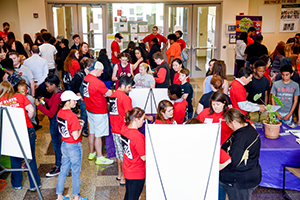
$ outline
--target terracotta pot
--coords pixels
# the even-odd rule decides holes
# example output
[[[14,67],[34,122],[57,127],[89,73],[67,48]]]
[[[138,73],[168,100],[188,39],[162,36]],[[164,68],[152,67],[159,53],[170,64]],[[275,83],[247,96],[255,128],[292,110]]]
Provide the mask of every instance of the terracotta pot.
[[[277,139],[279,136],[280,127],[282,124],[283,123],[277,124],[268,124],[264,122],[263,121],[265,133],[265,137],[271,139]]]

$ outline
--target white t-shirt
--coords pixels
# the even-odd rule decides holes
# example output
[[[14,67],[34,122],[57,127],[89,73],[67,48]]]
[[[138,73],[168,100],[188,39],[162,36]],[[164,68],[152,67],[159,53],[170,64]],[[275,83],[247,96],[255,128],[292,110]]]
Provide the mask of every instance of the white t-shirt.
[[[40,52],[40,56],[46,60],[48,65],[48,69],[55,69],[55,65],[54,56],[57,52],[56,48],[52,45],[48,43],[45,43],[40,46],[39,45]]]
[[[134,78],[136,88],[150,88],[150,86],[155,84],[155,80],[153,76],[149,74],[142,75],[139,73],[135,75]]]

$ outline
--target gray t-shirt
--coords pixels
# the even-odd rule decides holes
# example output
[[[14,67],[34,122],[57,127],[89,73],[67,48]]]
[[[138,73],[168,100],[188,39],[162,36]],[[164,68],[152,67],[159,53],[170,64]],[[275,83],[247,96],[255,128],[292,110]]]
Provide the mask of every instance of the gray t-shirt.
[[[295,82],[291,80],[289,84],[285,84],[282,80],[281,80],[274,82],[274,83],[271,90],[271,94],[273,94],[281,100],[284,107],[279,109],[278,111],[281,115],[283,114],[284,116],[289,113],[292,107],[293,103],[293,97],[295,96],[299,96],[299,85]]]
[[[155,85],[155,80],[153,76],[149,74],[143,75],[142,75],[139,73],[135,75],[134,79],[136,88],[150,88],[150,85]]]
[[[23,65],[22,64],[19,68],[15,68],[15,69],[21,77],[21,78],[25,80],[27,85],[28,85],[28,94],[32,94],[30,93],[31,91],[30,84],[30,80],[33,80],[34,78],[34,77],[30,69],[27,67]]]
[[[26,96],[31,103],[34,108],[34,114],[32,118],[31,117],[31,122],[36,125],[37,123],[35,118],[36,116],[36,107],[34,103],[35,100],[34,99],[31,95],[28,95]]]

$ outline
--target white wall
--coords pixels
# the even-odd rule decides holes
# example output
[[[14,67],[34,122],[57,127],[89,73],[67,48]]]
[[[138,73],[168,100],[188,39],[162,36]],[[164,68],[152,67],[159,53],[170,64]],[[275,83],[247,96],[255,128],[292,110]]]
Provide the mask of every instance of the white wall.
[[[18,0],[18,7],[20,27],[20,31],[22,34],[26,33],[30,35],[34,41],[34,35],[35,33],[40,31],[40,29],[45,28],[46,28],[46,18],[45,5],[45,1],[41,0]],[[39,16],[36,20],[33,16],[33,13],[38,13]],[[18,40],[23,41],[22,35],[20,39]],[[6,0],[9,1],[11,0]]]
[[[14,32],[16,38],[20,38],[21,34],[20,27],[19,19],[18,6],[17,0],[0,0],[0,28],[2,31],[2,23],[4,22],[8,22],[10,25],[10,31]]]

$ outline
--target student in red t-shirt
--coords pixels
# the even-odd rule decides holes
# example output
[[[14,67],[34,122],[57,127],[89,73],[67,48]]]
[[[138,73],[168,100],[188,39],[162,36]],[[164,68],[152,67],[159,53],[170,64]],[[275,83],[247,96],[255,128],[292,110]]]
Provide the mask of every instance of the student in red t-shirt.
[[[34,114],[34,109],[27,97],[22,94],[15,92],[11,84],[7,81],[3,81],[0,85],[0,106],[4,106],[17,108],[21,108],[23,109],[26,122],[31,151],[32,159],[29,164],[31,168],[36,181],[40,189],[41,185],[40,178],[38,172],[35,155],[35,147],[36,133],[31,122],[30,118],[32,118]],[[11,171],[11,184],[13,188],[17,191],[22,189],[22,180],[23,178],[22,171]],[[11,169],[21,169],[21,163],[22,159],[17,157],[11,156],[10,159],[11,165]],[[34,184],[31,176],[29,172],[28,173],[29,180],[30,186],[30,191],[36,191],[36,188]]]
[[[172,85],[168,87],[168,95],[170,99],[170,100],[174,101],[174,109],[173,113],[175,121],[179,124],[182,124],[186,122],[188,118],[188,111],[187,113],[188,107],[188,102],[183,98],[182,97],[182,90],[180,86],[176,84],[172,84]]]
[[[81,185],[80,176],[82,160],[82,137],[81,139],[82,128],[84,124],[84,120],[78,120],[77,115],[70,110],[75,107],[77,102],[81,98],[73,92],[68,90],[63,92],[61,96],[61,101],[60,105],[62,108],[57,115],[57,121],[59,125],[59,130],[63,142],[61,146],[62,152],[62,162],[61,171],[57,179],[56,192],[58,196],[58,200],[68,199],[63,195],[65,180],[69,173],[70,169],[72,173],[72,192],[75,200],[88,200],[80,196],[80,183]]]
[[[158,27],[156,26],[155,25],[152,29],[152,34],[147,35],[142,41],[144,43],[149,53],[152,46],[151,41],[153,38],[157,38],[158,40],[158,44],[161,45],[161,41],[162,43],[163,41],[164,45],[162,49],[162,51],[167,48],[168,44],[168,42],[167,38],[166,38],[162,35],[158,33]],[[148,46],[145,44],[148,43]]]
[[[72,49],[69,54],[65,60],[64,65],[64,71],[69,71],[71,75],[72,78],[76,72],[80,69],[80,66],[78,61],[79,57],[79,51],[75,49]]]
[[[104,157],[102,153],[102,137],[109,136],[109,124],[107,110],[107,106],[106,97],[110,97],[112,93],[98,77],[103,73],[104,66],[101,62],[95,61],[89,69],[88,67],[89,74],[84,77],[83,83],[83,93],[86,106],[87,113],[89,125],[90,133],[88,137],[89,143],[89,147],[90,153],[88,159],[92,160],[97,157],[95,164],[112,164],[114,160],[110,160]]]
[[[146,174],[145,165],[146,156],[145,155],[145,136],[137,130],[143,125],[145,116],[145,112],[141,109],[136,107],[131,110],[126,112],[125,121],[126,126],[123,126],[121,136],[121,140],[124,151],[123,170],[126,181],[126,191],[125,195],[124,200],[138,200],[144,186]]]
[[[133,78],[133,68],[131,64],[129,62],[130,55],[127,53],[121,53],[117,55],[120,62],[114,65],[113,69],[112,80],[112,81],[116,81],[116,84],[115,89],[117,90],[119,86],[119,81],[122,77],[127,76]]]
[[[115,39],[111,44],[111,58],[112,66],[114,66],[119,63],[120,63],[120,61],[118,57],[118,55],[120,52],[120,47],[118,43],[120,43],[123,38],[121,34],[120,33],[116,33],[115,35]]]
[[[257,112],[255,111],[265,112],[265,105],[261,105],[253,103],[247,100],[246,94],[246,90],[244,86],[248,84],[252,80],[253,72],[251,68],[249,67],[243,67],[245,68],[241,68],[237,75],[237,78],[232,82],[229,90],[230,98],[232,103],[232,107],[237,109],[239,110],[245,115],[249,112]]]
[[[184,68],[182,62],[183,61],[178,58],[177,58],[173,60],[172,65],[173,68],[176,73],[175,74],[173,80],[173,84],[176,84],[181,85],[181,81],[179,79],[180,70],[183,68]],[[190,82],[190,78],[188,76],[187,81],[188,82]]]
[[[111,130],[113,134],[114,143],[115,145],[116,155],[118,166],[118,175],[117,180],[120,181],[120,185],[123,186],[125,185],[125,179],[123,174],[122,165],[124,152],[122,146],[120,138],[121,130],[125,123],[124,122],[126,112],[132,109],[132,101],[128,94],[130,90],[131,92],[131,88],[134,83],[132,79],[128,77],[124,76],[126,77],[121,78],[119,83],[119,87],[110,97],[110,118]]]
[[[159,102],[158,107],[155,123],[156,124],[177,124],[173,117],[174,106],[173,105],[170,101],[167,100],[163,100]]]

